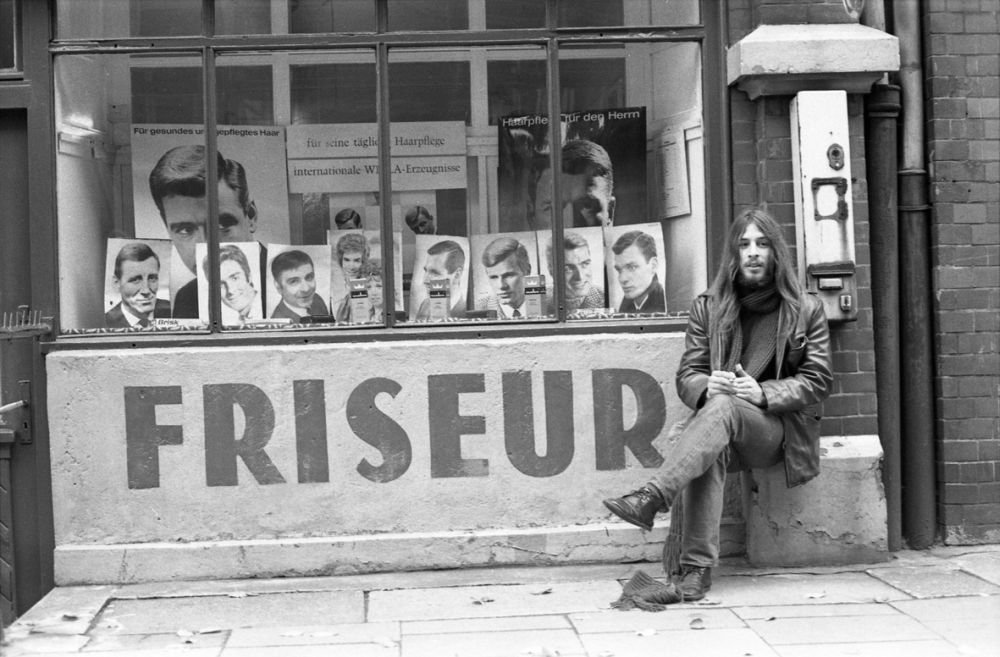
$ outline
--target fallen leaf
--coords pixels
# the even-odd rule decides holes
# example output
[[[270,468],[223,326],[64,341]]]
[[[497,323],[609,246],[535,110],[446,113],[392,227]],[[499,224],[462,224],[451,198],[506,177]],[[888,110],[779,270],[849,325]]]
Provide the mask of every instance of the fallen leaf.
[[[822,592],[818,593],[815,593],[807,595],[806,597],[810,599],[820,599],[826,597],[826,592]]]
[[[721,605],[721,601],[717,600],[713,600],[705,598],[701,599],[694,604],[701,606],[716,606]]]
[[[211,628],[205,628],[197,630],[195,634],[210,634],[221,633],[223,629],[219,628],[209,627]]]
[[[74,621],[79,620],[79,616],[78,616],[74,614],[63,614],[61,618],[62,621]]]
[[[776,618],[775,616],[771,616],[766,619],[766,621],[772,621],[776,620]]]
[[[690,621],[689,625],[690,629],[697,630],[701,630],[705,629],[705,624],[703,618],[695,618]]]
[[[494,599],[487,597],[482,597],[480,598],[473,598],[472,603],[476,605],[483,605],[490,602],[494,602]]]
[[[551,594],[552,592],[552,588],[548,588],[543,590],[529,592],[533,595],[544,595]]]

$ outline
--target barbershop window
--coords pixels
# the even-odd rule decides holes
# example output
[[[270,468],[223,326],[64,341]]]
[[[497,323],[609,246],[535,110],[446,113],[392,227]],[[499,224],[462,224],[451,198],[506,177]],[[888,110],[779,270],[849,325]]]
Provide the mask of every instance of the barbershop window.
[[[302,331],[527,323],[644,322],[682,317],[709,278],[703,59],[706,36],[698,2],[666,3],[653,0],[485,0],[475,3],[452,0],[98,0],[87,3],[59,0],[53,41],[61,332],[76,335],[235,331]]]
[[[18,26],[19,20],[19,0],[0,0],[0,77],[12,75],[19,71],[19,30]]]

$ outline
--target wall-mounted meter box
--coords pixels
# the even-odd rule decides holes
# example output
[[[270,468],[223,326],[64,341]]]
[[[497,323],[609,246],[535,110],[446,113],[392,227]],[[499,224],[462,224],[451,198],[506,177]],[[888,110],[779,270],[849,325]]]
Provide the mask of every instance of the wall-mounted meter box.
[[[796,216],[798,262],[800,275],[804,276],[807,289],[817,294],[823,302],[829,321],[852,321],[857,319],[857,287],[856,283],[851,168],[846,91],[801,91],[791,100],[791,127]]]

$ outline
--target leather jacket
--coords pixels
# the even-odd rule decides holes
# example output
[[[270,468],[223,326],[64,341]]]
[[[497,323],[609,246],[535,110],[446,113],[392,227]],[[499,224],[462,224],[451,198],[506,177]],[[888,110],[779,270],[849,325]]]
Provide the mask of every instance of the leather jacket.
[[[766,400],[764,411],[781,417],[784,428],[784,463],[787,487],[795,487],[815,477],[819,472],[820,403],[829,395],[832,378],[830,359],[829,329],[822,303],[813,294],[805,294],[795,329],[786,341],[780,340],[776,347],[775,362],[779,364],[775,378],[760,383]],[[711,296],[705,293],[696,298],[690,313],[683,356],[675,378],[680,399],[696,412],[704,402],[712,366],[708,331]]]

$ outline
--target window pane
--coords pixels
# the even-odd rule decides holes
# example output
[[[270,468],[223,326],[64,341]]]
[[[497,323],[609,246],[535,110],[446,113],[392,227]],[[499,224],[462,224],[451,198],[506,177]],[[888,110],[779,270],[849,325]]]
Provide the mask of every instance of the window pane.
[[[15,0],[0,0],[0,70],[11,70],[17,68],[16,51],[16,45],[19,41],[16,21],[15,6]]]
[[[389,70],[391,88],[390,97],[390,109],[394,121],[420,121],[433,120],[470,122],[471,117],[469,64],[465,61],[399,62],[391,60]]]
[[[388,0],[388,19],[390,31],[425,31],[464,30],[469,28],[469,4],[462,0]]]
[[[203,126],[197,121],[152,124],[136,122],[131,112],[130,67],[137,61],[125,55],[66,55],[55,58],[58,232],[61,327],[64,331],[81,332],[168,330],[202,325],[197,318],[175,322],[178,293],[193,276],[185,246],[189,235],[198,235],[204,220],[189,222],[193,229],[169,231],[150,184],[150,174],[165,151],[182,144],[203,149]],[[199,115],[202,100],[195,89],[177,100],[174,116],[188,118]],[[178,107],[186,101],[193,106],[182,112]],[[155,196],[162,204],[165,197]]]
[[[375,0],[290,0],[288,8],[289,14],[289,33],[354,32],[374,32],[376,28]]]
[[[202,33],[202,0],[130,0],[133,25],[132,36],[178,36],[197,35]]]
[[[290,243],[268,246],[267,295],[268,317],[282,318],[307,307],[310,287],[303,253],[309,256],[317,275],[310,314],[316,315],[325,302],[330,318],[340,326],[384,323],[385,314],[383,291],[389,283],[383,270],[381,217],[378,169],[378,128],[375,115],[376,95],[374,55],[368,51],[328,54],[293,54],[293,58],[311,62],[290,64],[291,125],[286,128],[290,203]],[[398,252],[392,284],[398,289],[403,285]],[[397,310],[402,310],[402,297],[398,297]]]
[[[561,53],[561,96],[564,109],[561,188],[566,241],[564,245],[567,309],[576,318],[662,314],[688,311],[691,298],[707,285],[702,138],[700,47],[694,43],[627,45],[620,49],[566,48]],[[604,225],[603,269],[593,266],[597,261],[592,242],[584,250],[581,227]],[[608,309],[588,309],[586,296],[603,283]],[[590,256],[589,279],[578,264],[584,254]],[[551,197],[551,188],[542,187],[536,194]]]
[[[486,0],[486,28],[491,29],[511,29],[540,28],[545,26],[545,3],[538,0]]]
[[[561,0],[559,4],[558,19],[558,26],[563,27],[619,26],[625,24],[622,0]]]
[[[201,123],[203,109],[201,105],[202,71],[200,66],[166,66],[164,58],[136,60],[136,65],[131,69],[132,87],[133,117],[136,123]],[[221,66],[217,66],[217,122],[223,124],[262,125],[274,123],[272,88],[272,68],[265,66]]]
[[[258,34],[267,34],[271,32],[271,0],[215,0],[216,24],[215,33],[221,35]]]

